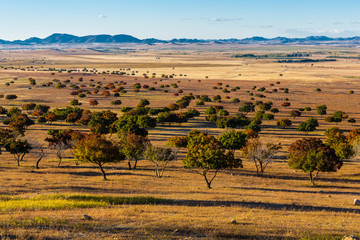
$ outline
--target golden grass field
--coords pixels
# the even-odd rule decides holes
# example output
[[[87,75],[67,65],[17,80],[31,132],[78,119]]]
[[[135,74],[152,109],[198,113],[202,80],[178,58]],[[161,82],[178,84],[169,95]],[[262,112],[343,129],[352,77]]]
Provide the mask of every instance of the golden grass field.
[[[201,115],[180,126],[159,125],[154,129],[149,130],[149,137],[154,145],[165,145],[168,138],[175,135],[184,136],[192,129],[197,129],[218,135],[225,131],[206,121],[204,111],[208,106],[221,105],[232,114],[236,114],[240,103],[231,103],[231,99],[237,97],[242,102],[251,100],[248,92],[254,86],[270,89],[289,88],[289,93],[278,92],[266,94],[266,98],[254,100],[271,101],[281,111],[275,115],[275,120],[264,120],[260,136],[263,141],[281,142],[283,146],[281,153],[267,169],[263,177],[257,177],[253,163],[244,160],[242,169],[221,171],[212,184],[213,189],[208,189],[201,176],[183,168],[181,160],[186,151],[182,151],[178,161],[170,163],[163,178],[156,178],[152,163],[141,159],[138,170],[127,170],[126,163],[106,165],[109,181],[104,181],[98,168],[86,164],[76,165],[69,151],[61,167],[57,167],[57,159],[50,149],[48,157],[40,162],[40,169],[35,169],[35,156],[27,155],[19,168],[12,155],[4,151],[1,156],[0,171],[0,239],[231,239],[340,239],[347,234],[360,235],[359,206],[354,206],[352,201],[360,195],[360,163],[354,159],[345,161],[344,165],[338,172],[329,174],[321,173],[316,182],[316,186],[311,185],[306,174],[288,168],[286,156],[289,145],[298,139],[309,136],[323,138],[324,131],[334,125],[347,132],[360,126],[360,77],[359,58],[341,58],[334,62],[300,63],[278,63],[273,59],[230,58],[235,53],[253,53],[260,54],[305,51],[314,52],[311,58],[322,59],[329,55],[348,56],[360,56],[360,50],[355,48],[317,47],[259,47],[249,46],[234,50],[140,50],[105,53],[86,49],[62,50],[1,50],[0,55],[0,94],[18,94],[18,100],[1,100],[1,106],[8,108],[30,102],[42,103],[53,107],[66,107],[73,98],[70,88],[58,89],[53,86],[45,88],[40,85],[55,79],[64,80],[71,79],[72,83],[88,85],[91,80],[104,82],[125,81],[128,92],[117,98],[93,94],[81,100],[83,108],[97,111],[108,109],[120,114],[120,108],[125,106],[134,107],[143,98],[149,99],[151,107],[163,107],[172,103],[191,92],[195,95],[222,95],[223,103],[206,102],[204,106],[195,106],[196,99],[187,107],[199,109]],[[29,127],[25,136],[30,142],[35,141],[45,144],[46,129],[71,128],[88,132],[84,127],[63,122],[56,122],[52,124],[37,124]],[[328,115],[340,109],[358,121],[352,124],[345,121],[338,124],[325,123],[324,116],[316,115],[315,107],[322,104],[328,105]],[[293,120],[293,125],[285,129],[276,128],[277,119],[288,118],[291,110],[309,106],[314,109]],[[60,73],[40,70],[51,68],[82,70],[85,66],[88,70],[109,71],[126,70],[130,75],[123,76],[85,72]],[[296,130],[297,123],[314,116],[319,119],[320,127],[307,135]],[[240,90],[228,93],[212,89],[218,81],[229,85],[228,89],[239,86]],[[141,89],[139,93],[132,93],[132,85],[137,82],[157,88],[152,92]],[[170,86],[168,94],[160,91],[159,85],[177,83],[179,88],[175,89]],[[292,105],[285,109],[281,104],[284,98],[288,98]],[[99,105],[95,107],[88,106],[89,99],[99,100]],[[109,103],[116,98],[123,102],[118,108]],[[160,79],[161,74],[176,74],[173,79]],[[36,79],[37,85],[29,89],[29,77]],[[143,73],[150,75],[156,72],[156,78],[144,78]],[[93,220],[83,220],[84,213],[91,216]],[[178,89],[185,91],[179,96],[173,96]],[[81,84],[76,80],[81,77],[85,78]],[[321,88],[322,92],[316,92],[315,88]],[[15,78],[14,83],[4,86]],[[233,218],[238,223],[232,224]]]

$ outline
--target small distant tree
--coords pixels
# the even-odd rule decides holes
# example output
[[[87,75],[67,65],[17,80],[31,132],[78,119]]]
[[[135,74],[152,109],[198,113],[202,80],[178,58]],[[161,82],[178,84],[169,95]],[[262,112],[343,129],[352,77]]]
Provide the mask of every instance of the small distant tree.
[[[89,105],[91,106],[95,106],[99,104],[97,100],[92,99],[90,100],[89,101]]]
[[[122,103],[122,101],[120,100],[115,100],[110,102],[112,103],[110,104],[115,105],[121,105]]]
[[[290,116],[294,118],[295,120],[296,117],[300,117],[301,116],[301,112],[297,110],[293,110],[290,112]]]
[[[279,112],[278,108],[271,108],[270,110],[273,114],[274,112],[274,114]]]
[[[326,115],[327,111],[326,113],[327,107],[326,105],[321,105],[316,107],[317,113],[319,115]]]
[[[29,103],[22,105],[22,109],[27,111],[32,110],[36,107],[36,104],[34,103]]]
[[[177,104],[171,104],[167,107],[172,111],[179,110],[179,105]]]
[[[177,154],[175,150],[171,148],[161,147],[148,146],[144,154],[147,159],[151,161],[155,164],[155,171],[156,177],[161,178],[167,165],[170,161],[172,161],[176,160],[177,156]]]
[[[138,105],[136,106],[140,107],[144,107],[150,104],[150,102],[146,99],[141,99]]]
[[[277,126],[282,127],[280,128],[285,128],[290,126],[292,125],[292,121],[289,119],[279,119],[277,122]]]
[[[22,161],[25,155],[29,153],[32,148],[30,144],[25,140],[15,140],[15,139],[10,141],[5,144],[5,149],[11,154],[13,154],[15,159],[16,159],[18,166],[20,166],[20,161]]]
[[[316,130],[316,126],[317,127],[319,126],[318,122],[316,118],[308,118],[305,122],[301,122],[298,126],[297,130],[299,131],[306,132],[307,135],[309,131],[310,132],[311,132]]]
[[[31,78],[29,78],[29,84],[33,86],[37,85],[36,84],[36,80]]]
[[[183,148],[187,147],[188,141],[188,137],[186,136],[174,136],[170,138],[169,138],[167,142],[167,145],[171,147],[182,148]]]
[[[291,168],[296,169],[302,170],[305,172],[309,173],[309,178],[311,183],[315,186],[314,180],[320,172],[334,172],[341,168],[343,161],[338,157],[333,149],[323,143],[320,139],[316,138],[303,138],[291,144],[289,148],[288,163]]]
[[[280,105],[286,108],[287,107],[291,105],[291,103],[289,102],[284,102]]]
[[[238,110],[241,112],[246,112],[244,113],[253,112],[255,111],[255,105],[251,102],[244,102],[239,108]]]
[[[94,134],[90,134],[81,140],[76,143],[73,150],[74,156],[78,161],[82,162],[86,162],[98,165],[103,175],[104,180],[107,180],[105,171],[104,170],[103,165],[109,163],[114,163],[122,161],[125,159],[125,155],[120,151],[117,145],[110,141],[99,135]]]
[[[257,171],[257,175],[259,176],[263,176],[263,174],[266,168],[273,160],[275,156],[279,151],[282,148],[281,143],[275,144],[276,143],[271,143],[263,144],[260,140],[259,138],[251,138],[243,149],[243,154],[245,158],[253,162],[254,162]]]
[[[51,123],[57,120],[57,118],[55,114],[50,112],[51,113],[47,113],[45,117],[48,123],[49,121],[50,125]]]
[[[215,108],[211,106],[209,107],[205,110],[205,114],[210,114],[208,115],[212,114],[216,114],[217,112]]]

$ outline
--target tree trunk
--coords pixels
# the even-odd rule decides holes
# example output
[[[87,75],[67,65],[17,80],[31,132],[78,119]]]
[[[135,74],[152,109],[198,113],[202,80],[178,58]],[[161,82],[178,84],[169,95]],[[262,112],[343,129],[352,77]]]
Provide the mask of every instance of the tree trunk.
[[[103,173],[104,180],[109,180],[106,178],[106,174],[101,164],[98,164],[102,173]]]
[[[208,189],[211,189],[211,181],[208,180],[206,174],[208,174],[204,172],[203,175],[207,185]]]
[[[315,185],[314,180],[314,178],[311,171],[309,174],[309,178],[313,186]]]
[[[132,169],[130,159],[128,162],[128,169],[131,170]]]
[[[212,180],[213,181],[217,174],[218,170],[216,170],[213,177],[209,180],[206,175],[207,173],[207,171],[204,171],[202,175],[203,175],[207,184],[207,186],[209,189],[213,189],[211,187]]]
[[[44,157],[41,157],[37,160],[36,165],[36,169],[39,169],[39,163],[42,159]]]
[[[160,178],[159,177],[158,164],[155,162],[154,161],[155,165],[155,171],[156,177]]]
[[[58,167],[60,167],[62,159],[62,158],[58,156],[59,158]]]

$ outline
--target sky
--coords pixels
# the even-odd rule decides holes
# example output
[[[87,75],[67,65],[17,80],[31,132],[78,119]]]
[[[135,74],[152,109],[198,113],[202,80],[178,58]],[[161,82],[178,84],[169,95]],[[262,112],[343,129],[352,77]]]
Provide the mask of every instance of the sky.
[[[220,0],[102,0],[20,0],[14,1],[0,0],[0,39],[9,40],[23,40],[30,37],[38,37],[43,38],[55,33],[66,33],[79,36],[101,34],[128,34],[141,39],[148,38],[156,38],[166,40],[178,38],[218,39],[241,38],[260,36],[269,38],[278,37],[297,37],[316,36],[345,37],[360,36],[360,0],[354,0]]]

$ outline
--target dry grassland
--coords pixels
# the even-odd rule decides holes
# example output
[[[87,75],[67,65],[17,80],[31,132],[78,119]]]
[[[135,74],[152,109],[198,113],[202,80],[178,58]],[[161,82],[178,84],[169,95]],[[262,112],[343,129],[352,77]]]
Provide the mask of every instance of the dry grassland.
[[[316,187],[311,186],[305,173],[290,169],[287,165],[286,155],[288,146],[297,139],[307,136],[323,137],[323,133],[328,127],[337,126],[347,132],[360,126],[360,87],[360,59],[340,59],[334,62],[302,63],[276,63],[274,59],[239,59],[229,57],[239,51],[183,51],[177,50],[125,51],[115,54],[98,52],[90,50],[49,50],[27,51],[1,51],[1,59],[7,59],[0,63],[0,94],[18,94],[17,100],[1,100],[1,106],[8,108],[30,102],[42,103],[53,107],[65,107],[73,97],[70,88],[40,87],[55,78],[61,80],[71,79],[73,83],[86,85],[89,90],[90,79],[103,82],[126,81],[125,89],[129,91],[118,98],[92,94],[81,100],[83,108],[98,111],[108,109],[119,114],[122,106],[135,107],[141,98],[150,100],[150,107],[164,107],[191,92],[195,95],[222,95],[223,103],[207,103],[203,106],[195,106],[196,99],[187,107],[199,109],[201,115],[180,126],[160,125],[149,131],[149,137],[154,145],[164,145],[170,136],[185,136],[190,129],[197,129],[217,135],[224,131],[205,120],[204,110],[209,106],[221,105],[232,114],[236,114],[240,103],[230,103],[232,98],[239,98],[241,102],[251,100],[248,91],[254,86],[270,89],[289,88],[290,93],[267,93],[265,98],[254,100],[271,101],[280,111],[272,121],[264,120],[260,136],[265,141],[282,142],[283,150],[271,166],[267,168],[264,177],[257,177],[253,163],[244,160],[244,169],[222,171],[213,183],[213,189],[209,190],[200,176],[182,168],[181,160],[171,163],[162,179],[156,179],[152,164],[145,160],[140,161],[138,170],[128,171],[125,163],[108,165],[106,169],[111,181],[103,181],[100,171],[95,167],[86,164],[76,165],[69,151],[62,167],[58,167],[53,153],[40,163],[41,169],[34,169],[35,158],[29,154],[18,168],[13,156],[5,152],[1,155],[0,172],[0,238],[9,239],[225,239],[338,239],[347,234],[360,235],[359,207],[353,205],[353,199],[359,198],[360,178],[360,164],[355,161],[346,161],[340,171],[330,174],[320,174]],[[329,114],[340,109],[358,121],[354,124],[344,122],[336,125],[328,123],[313,110],[293,120],[293,126],[285,129],[276,128],[276,119],[288,117],[291,110],[309,106],[313,109],[320,104],[327,104]],[[60,122],[51,124],[33,125],[27,130],[25,138],[31,141],[43,142],[47,129],[70,128],[87,131],[84,127]],[[25,68],[30,66],[39,69],[55,68],[60,69],[96,69],[101,72],[130,68],[127,72],[136,74],[122,76],[105,74],[79,73],[57,73],[52,77],[49,71],[25,71],[10,68]],[[296,130],[297,123],[314,116],[319,119],[320,127],[314,132],[307,135]],[[139,93],[132,93],[132,85],[137,82],[157,88],[152,92],[141,89]],[[217,82],[230,85],[228,89],[239,86],[240,90],[228,93],[213,89]],[[255,50],[250,47],[242,49],[242,53],[263,53],[284,51],[279,48]],[[170,84],[169,93],[161,93],[160,84]],[[38,85],[29,89],[28,77],[36,79]],[[87,104],[90,99],[98,99],[99,105],[93,108]],[[284,98],[288,98],[292,105],[287,108],[281,107]],[[117,98],[123,101],[119,108],[109,103]],[[173,79],[160,79],[161,74],[176,74]],[[156,78],[143,79],[143,73],[149,74],[156,73]],[[329,51],[329,48],[313,47],[313,51]],[[94,219],[90,221],[81,219],[85,213]],[[3,84],[15,78],[19,79],[9,86]],[[325,58],[324,54],[315,54],[310,58]],[[185,91],[178,97],[173,95],[179,89]],[[332,48],[331,51],[342,53],[343,49]],[[180,88],[173,89],[171,83],[177,83]],[[81,84],[76,80],[80,77],[85,78]],[[298,51],[291,47],[287,52]],[[315,88],[321,88],[322,92],[316,92]],[[349,90],[354,90],[355,94],[348,94]],[[236,224],[231,223],[232,218],[236,220]],[[359,53],[357,49],[350,50]]]

